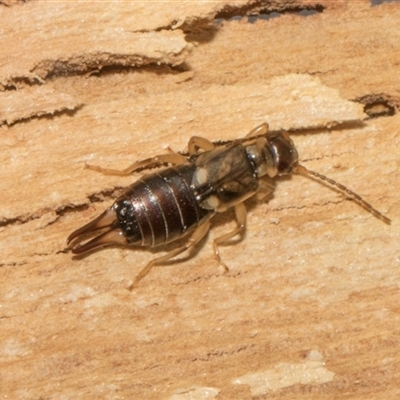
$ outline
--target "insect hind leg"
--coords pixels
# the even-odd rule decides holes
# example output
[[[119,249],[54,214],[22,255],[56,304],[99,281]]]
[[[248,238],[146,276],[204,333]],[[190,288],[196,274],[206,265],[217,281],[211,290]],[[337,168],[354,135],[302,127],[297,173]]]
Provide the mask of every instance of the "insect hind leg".
[[[126,168],[122,170],[111,169],[93,165],[85,164],[85,168],[99,172],[106,175],[127,176],[138,170],[149,169],[159,167],[165,164],[170,164],[175,165],[186,164],[188,161],[186,157],[180,154],[171,151],[171,153],[159,155],[157,156],[140,161],[135,162]]]
[[[226,272],[230,271],[227,266],[222,260],[220,256],[218,246],[222,244],[226,244],[230,239],[239,234],[242,235],[245,229],[246,225],[247,210],[243,202],[235,205],[235,211],[237,224],[237,228],[215,239],[214,238],[213,247],[215,256],[219,264],[223,266]]]
[[[167,261],[189,249],[193,247],[200,242],[203,237],[208,233],[210,226],[210,221],[211,220],[207,219],[199,225],[193,233],[185,244],[161,257],[155,258],[148,263],[139,273],[136,277],[133,282],[127,289],[132,290],[150,271],[155,265],[161,264]]]

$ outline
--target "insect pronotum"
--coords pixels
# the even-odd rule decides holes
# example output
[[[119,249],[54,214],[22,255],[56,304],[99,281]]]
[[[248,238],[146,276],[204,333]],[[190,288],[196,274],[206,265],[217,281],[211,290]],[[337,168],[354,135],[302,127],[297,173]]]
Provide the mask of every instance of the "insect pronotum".
[[[153,259],[141,270],[132,283],[131,288],[147,275],[154,265],[163,263],[196,245],[210,230],[210,220],[218,213],[234,208],[237,224],[235,229],[213,240],[214,253],[219,263],[228,269],[219,256],[218,246],[227,242],[233,237],[243,233],[246,225],[246,209],[244,201],[261,190],[267,195],[274,191],[272,179],[278,176],[293,173],[311,176],[334,187],[385,223],[390,224],[390,220],[357,194],[334,180],[306,168],[298,163],[298,153],[288,134],[284,132],[276,133],[268,132],[268,125],[264,123],[250,131],[245,138],[222,143],[214,143],[204,138],[195,136],[188,141],[188,156],[172,152],[134,163],[126,169],[121,171],[92,166],[86,167],[106,174],[121,175],[128,175],[138,170],[171,164],[172,166],[142,177],[126,189],[124,193],[100,216],[72,233],[68,238],[73,254],[83,254],[106,246],[117,245],[157,246],[172,242],[183,237],[188,237],[186,243],[164,255]],[[91,240],[85,241],[90,237],[96,235]]]

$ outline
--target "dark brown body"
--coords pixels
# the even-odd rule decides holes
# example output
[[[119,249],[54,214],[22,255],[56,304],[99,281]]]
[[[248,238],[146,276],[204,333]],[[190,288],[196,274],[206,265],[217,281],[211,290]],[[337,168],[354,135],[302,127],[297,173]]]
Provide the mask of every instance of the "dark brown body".
[[[85,244],[76,246],[71,250],[77,255],[101,247],[114,244],[129,244],[143,246],[156,246],[172,242],[192,232],[216,213],[224,211],[251,196],[258,190],[259,182],[256,166],[252,160],[252,154],[248,152],[248,147],[239,142],[187,157],[185,164],[167,168],[144,176],[127,188],[111,207],[96,219],[73,233],[67,240],[71,241],[83,234],[105,228],[108,230]],[[113,218],[110,225],[109,217]]]
[[[211,212],[200,207],[191,186],[193,174],[196,168],[195,164],[166,168],[158,173],[147,175],[130,186],[121,197],[116,200],[114,207],[119,225],[128,243],[144,246],[156,246],[174,241],[196,228]]]

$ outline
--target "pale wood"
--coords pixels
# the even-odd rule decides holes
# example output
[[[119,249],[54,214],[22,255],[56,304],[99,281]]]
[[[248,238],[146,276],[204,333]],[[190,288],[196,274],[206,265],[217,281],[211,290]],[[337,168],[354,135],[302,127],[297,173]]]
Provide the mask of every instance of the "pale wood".
[[[44,115],[53,115],[56,113],[67,111],[75,111],[84,105],[67,93],[59,92],[53,88],[45,86],[39,86],[34,88],[28,87],[22,88],[17,91],[6,91],[0,92],[0,124],[6,124],[10,125],[18,121],[19,122],[25,119],[29,119],[33,117],[40,117]]]
[[[250,24],[246,19],[221,23],[212,29],[188,33],[170,27],[202,29],[220,12],[247,2],[112,3],[74,2],[33,2],[2,9],[0,17],[6,45],[2,51],[0,82],[6,90],[1,92],[0,183],[3,190],[0,211],[1,230],[0,309],[0,394],[9,398],[102,398],[182,398],[182,391],[197,396],[209,386],[223,399],[245,399],[255,397],[254,387],[235,383],[243,375],[274,370],[283,379],[285,365],[316,371],[309,385],[294,377],[286,388],[276,386],[257,398],[388,399],[398,397],[399,367],[399,223],[400,155],[399,115],[368,120],[360,104],[348,101],[386,99],[395,110],[399,107],[397,55],[400,49],[400,4],[387,4],[372,8],[366,2],[324,2],[325,12],[311,16],[287,15]],[[166,267],[155,268],[132,294],[124,287],[150,258],[170,248],[155,250],[108,249],[76,261],[66,249],[66,236],[104,210],[121,190],[137,177],[110,177],[83,169],[85,162],[122,169],[134,161],[164,152],[167,145],[182,151],[193,134],[213,140],[239,138],[264,120],[274,129],[297,130],[292,136],[304,165],[348,185],[393,220],[389,227],[340,195],[300,175],[278,180],[274,197],[266,203],[250,199],[246,239],[219,251],[231,271],[224,275],[213,257],[211,241],[234,227],[233,213],[217,216],[210,233],[194,257]],[[59,60],[76,60],[61,73]],[[276,9],[302,2],[273,2]],[[151,58],[162,65],[157,67],[146,62]],[[98,72],[104,65],[115,69]]]

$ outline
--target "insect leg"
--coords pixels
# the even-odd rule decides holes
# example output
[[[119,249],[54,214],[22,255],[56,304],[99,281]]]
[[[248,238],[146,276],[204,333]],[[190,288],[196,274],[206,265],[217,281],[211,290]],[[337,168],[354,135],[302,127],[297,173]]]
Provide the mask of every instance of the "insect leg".
[[[245,206],[243,202],[242,202],[235,205],[235,211],[237,223],[237,228],[232,231],[221,236],[215,239],[213,243],[213,247],[215,255],[218,261],[224,268],[228,272],[229,270],[225,263],[221,259],[219,252],[218,246],[227,242],[233,237],[239,234],[242,235],[246,226],[246,221],[247,211]]]
[[[85,168],[97,171],[104,174],[109,175],[127,176],[140,169],[148,169],[158,167],[164,164],[171,164],[178,165],[187,163],[187,158],[181,154],[175,153],[169,153],[160,155],[140,161],[134,163],[128,167],[122,170],[111,169],[93,165],[85,164]]]
[[[266,123],[262,123],[262,124],[254,128],[245,136],[246,138],[250,137],[254,137],[264,135],[269,131],[269,125]]]
[[[265,177],[259,181],[259,188],[256,194],[257,199],[261,202],[265,202],[269,199],[270,199],[275,189],[275,183],[276,183],[273,179],[268,177]]]
[[[199,149],[201,149],[205,151],[209,151],[214,149],[215,148],[215,144],[211,142],[207,139],[197,136],[193,136],[189,141],[188,147],[189,151],[189,154],[192,155],[197,154]]]
[[[161,257],[155,258],[148,263],[139,273],[136,277],[133,283],[129,286],[129,290],[132,290],[150,271],[155,265],[164,263],[172,258],[193,247],[206,235],[209,230],[210,226],[210,221],[211,220],[207,219],[199,225],[184,245],[172,251]]]

